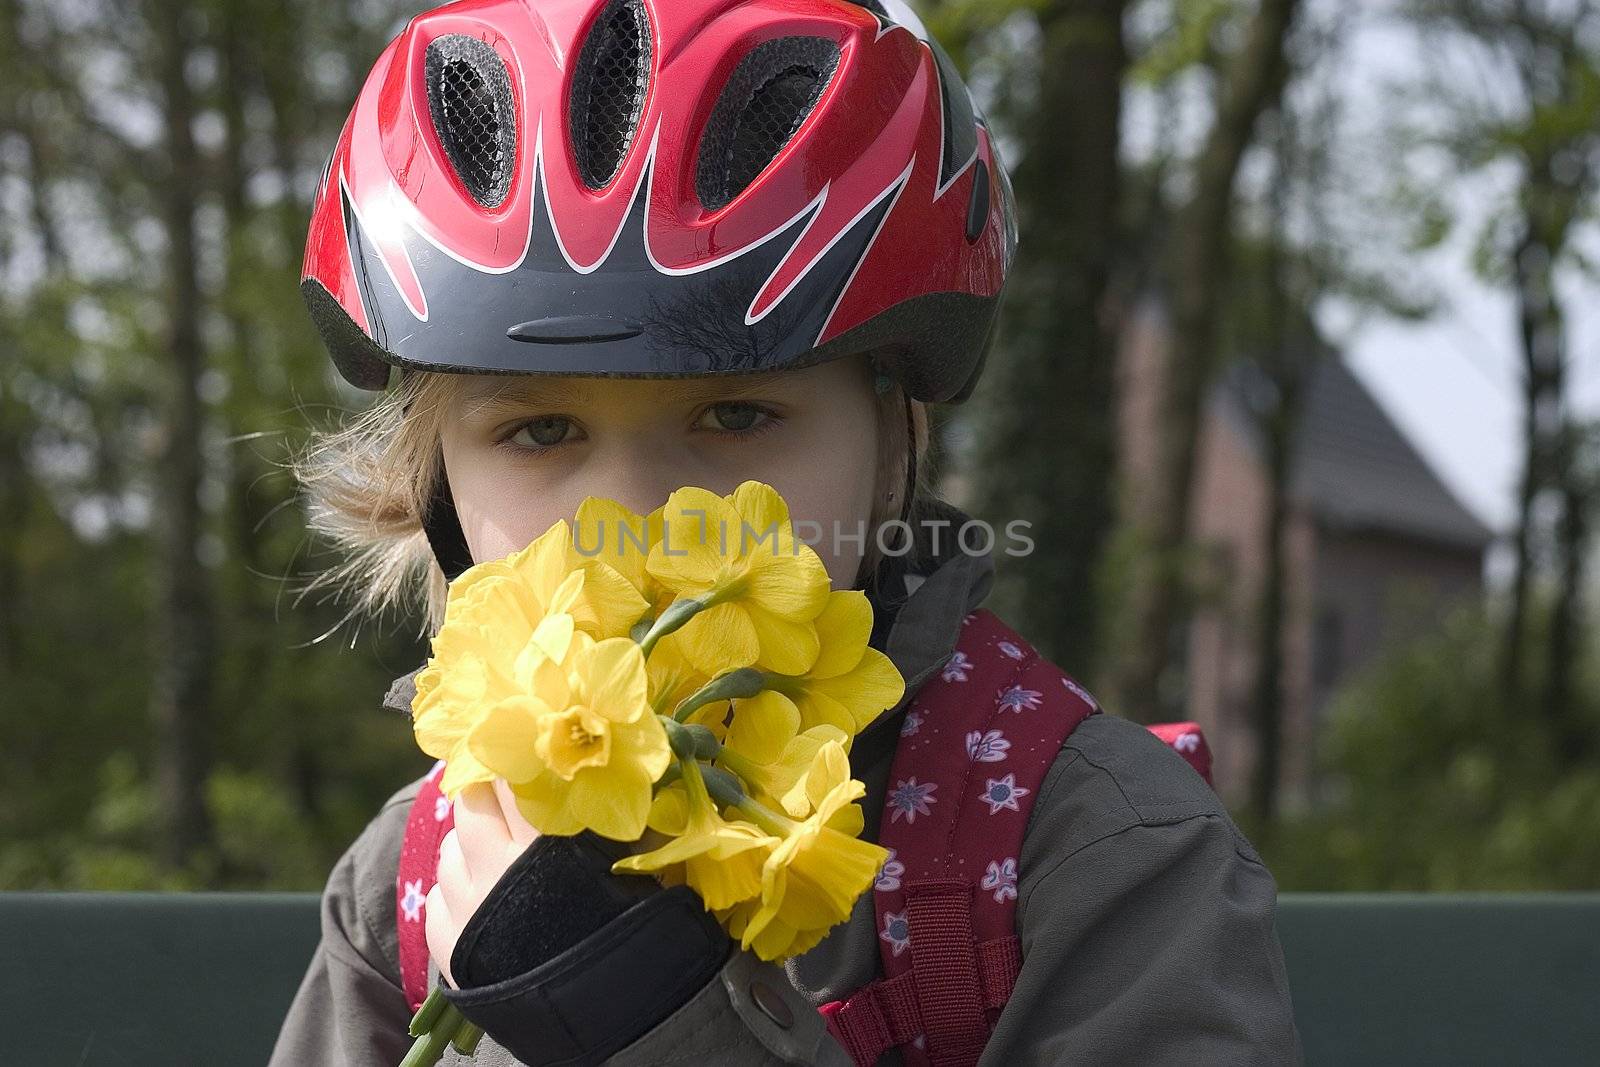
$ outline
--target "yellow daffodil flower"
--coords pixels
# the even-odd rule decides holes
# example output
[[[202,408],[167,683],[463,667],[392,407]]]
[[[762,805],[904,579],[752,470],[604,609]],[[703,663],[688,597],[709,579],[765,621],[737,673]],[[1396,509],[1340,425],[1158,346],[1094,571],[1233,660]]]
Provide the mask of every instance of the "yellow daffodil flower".
[[[724,746],[716,762],[738,776],[756,799],[779,807],[793,819],[804,818],[812,807],[807,788],[820,748],[831,742],[847,747],[848,738],[844,731],[824,723],[793,736],[784,746],[777,759],[761,762],[730,746]]]
[[[523,816],[541,833],[572,835],[587,829],[616,840],[633,841],[642,835],[651,804],[652,788],[671,760],[666,732],[649,706],[645,662],[638,645],[626,637],[595,641],[579,630],[564,661],[545,659],[536,664],[528,692],[495,702],[468,731],[467,748],[480,763],[508,782]]]
[[[647,662],[652,708],[660,714],[670,714],[679,703],[697,691],[710,680],[708,675],[698,670],[684,658],[678,646],[667,641],[661,641],[649,656]],[[699,710],[706,712],[706,718],[691,720],[705,722],[708,726],[713,709],[708,707]],[[727,710],[726,701],[720,707],[720,714],[725,717]]]
[[[809,950],[833,926],[847,919],[856,899],[871,885],[887,856],[886,848],[858,839],[863,824],[860,806],[853,802],[865,794],[863,783],[849,779],[848,761],[842,745],[833,740],[820,747],[805,786],[813,812],[799,823],[775,814],[764,814],[738,806],[732,809],[772,832],[782,829],[782,838],[763,865],[761,896],[717,913],[745,949],[754,949],[760,958],[774,960]]]
[[[800,674],[812,667],[820,648],[814,620],[826,605],[830,587],[828,572],[815,552],[794,537],[786,504],[770,486],[750,480],[725,499],[703,489],[687,488],[673,492],[663,510],[663,532],[647,563],[647,572],[680,597],[708,605],[673,635],[691,663],[707,673],[751,665],[786,674]]]
[[[815,624],[820,640],[819,655],[809,671],[799,677],[775,677],[769,680],[769,688],[751,698],[735,701],[734,715],[726,736],[729,746],[759,762],[772,762],[786,743],[800,732],[822,724],[832,726],[845,733],[844,746],[848,752],[852,737],[864,730],[882,711],[897,704],[904,692],[904,680],[886,655],[868,646],[872,624],[872,608],[864,593],[854,590],[832,592]]]
[[[623,858],[614,865],[614,871],[656,872],[665,885],[689,884],[704,901],[707,910],[729,907],[760,893],[765,860],[780,840],[744,820],[725,821],[708,794],[696,760],[685,760],[682,781],[660,791],[651,806],[649,827],[673,838],[660,849]]]
[[[573,525],[574,546],[581,558],[605,564],[628,581],[647,603],[650,614],[656,615],[674,600],[676,594],[650,574],[646,566],[652,549],[662,541],[662,509],[658,508],[646,516],[639,515],[615,501],[590,496],[579,506]]]

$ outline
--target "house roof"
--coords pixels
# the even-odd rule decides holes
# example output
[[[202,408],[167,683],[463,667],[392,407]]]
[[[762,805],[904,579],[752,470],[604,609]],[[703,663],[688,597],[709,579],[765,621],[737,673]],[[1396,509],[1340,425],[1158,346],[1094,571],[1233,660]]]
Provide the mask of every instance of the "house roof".
[[[1308,382],[1292,460],[1289,496],[1331,525],[1381,530],[1467,548],[1483,549],[1495,536],[1446,486],[1338,354],[1329,352],[1316,361]],[[1265,440],[1255,416],[1262,390],[1271,388],[1254,364],[1239,362],[1227,368],[1215,388],[1214,401],[1225,418],[1236,427],[1258,457],[1265,460]]]

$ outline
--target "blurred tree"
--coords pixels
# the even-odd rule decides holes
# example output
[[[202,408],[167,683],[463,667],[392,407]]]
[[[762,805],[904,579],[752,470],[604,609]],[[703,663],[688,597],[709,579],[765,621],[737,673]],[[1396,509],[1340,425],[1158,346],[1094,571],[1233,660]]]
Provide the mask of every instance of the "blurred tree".
[[[1036,551],[1008,562],[997,576],[996,598],[1037,645],[1081,675],[1091,674],[1097,657],[1095,575],[1112,517],[1110,495],[1114,450],[1113,356],[1117,324],[1106,299],[1119,247],[1121,95],[1128,59],[1123,38],[1124,0],[1028,0],[1006,3],[947,2],[937,9],[936,29],[965,53],[1005,54],[1005,40],[1027,33],[1034,43],[1000,66],[1005,88],[994,109],[1016,145],[1012,171],[1023,236],[999,344],[973,404],[979,415],[975,513],[1002,529],[1015,518],[1029,520]]]
[[[295,289],[308,200],[358,82],[412,4],[241,0],[58,5],[38,0],[0,0],[0,352],[0,825],[0,888],[267,886],[311,889],[391,791],[427,767],[403,718],[375,708],[385,685],[424,654],[409,628],[393,634],[386,620],[322,641],[346,616],[337,602],[297,603],[292,590],[316,564],[284,459],[311,419],[333,419],[355,396],[336,384]],[[167,742],[160,742],[155,711],[174,708]]]
[[[1522,361],[1524,464],[1519,490],[1512,582],[1501,649],[1498,691],[1508,708],[1533,702],[1565,740],[1564,748],[1575,760],[1600,749],[1592,733],[1576,728],[1571,711],[1574,661],[1579,653],[1590,487],[1578,460],[1579,431],[1572,422],[1568,394],[1568,327],[1559,289],[1562,272],[1575,267],[1595,275],[1580,255],[1577,230],[1596,219],[1596,193],[1600,175],[1600,5],[1590,0],[1412,0],[1405,11],[1436,49],[1422,90],[1431,106],[1420,119],[1426,139],[1447,149],[1462,175],[1508,167],[1513,175],[1511,192],[1491,213],[1476,238],[1476,265],[1482,276],[1510,287],[1514,296]],[[1527,683],[1529,649],[1529,604],[1541,570],[1555,585],[1542,688],[1535,692]]]
[[[161,222],[165,230],[165,350],[170,362],[161,390],[161,436],[156,461],[155,507],[160,561],[153,574],[157,587],[157,625],[153,628],[154,676],[151,694],[157,741],[156,777],[164,827],[161,839],[166,862],[176,865],[210,843],[211,830],[203,792],[211,761],[208,717],[212,703],[215,622],[210,569],[203,560],[201,482],[204,463],[204,413],[200,393],[207,357],[201,334],[202,299],[196,214],[200,204],[202,175],[194,134],[197,106],[189,82],[197,13],[183,0],[152,0],[148,27],[159,89],[165,166],[159,177]]]
[[[1124,555],[1131,563],[1116,658],[1107,675],[1112,705],[1128,717],[1147,722],[1183,714],[1181,687],[1162,687],[1170,664],[1181,664],[1189,593],[1186,566],[1195,454],[1203,403],[1219,362],[1219,325],[1227,297],[1227,271],[1236,182],[1240,161],[1253,140],[1258,119],[1278,103],[1288,71],[1287,42],[1299,5],[1298,0],[1260,0],[1237,29],[1237,46],[1214,60],[1218,68],[1213,114],[1189,169],[1188,192],[1171,219],[1161,267],[1173,297],[1172,341],[1161,375],[1160,421],[1147,429],[1158,436],[1158,483],[1124,511],[1123,520],[1132,548]],[[1218,4],[1195,5],[1173,20],[1180,31],[1193,16],[1207,30],[1205,59],[1212,62],[1209,41],[1229,21],[1206,17]]]

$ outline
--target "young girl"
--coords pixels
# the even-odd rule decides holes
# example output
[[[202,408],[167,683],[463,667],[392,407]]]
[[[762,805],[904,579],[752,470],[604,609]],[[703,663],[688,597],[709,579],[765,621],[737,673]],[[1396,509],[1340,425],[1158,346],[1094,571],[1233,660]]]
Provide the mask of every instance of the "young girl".
[[[389,390],[355,423],[321,442],[301,467],[320,525],[347,544],[369,607],[419,599],[437,626],[449,577],[521,548],[592,495],[648,512],[683,484],[727,493],[750,478],[775,486],[837,587],[866,589],[876,613],[872,640],[906,678],[906,696],[853,741],[851,771],[866,784],[864,837],[875,841],[937,808],[930,786],[897,777],[923,721],[918,692],[956,693],[973,661],[960,645],[991,584],[992,556],[954,535],[969,520],[918,485],[930,402],[963,400],[974,388],[1015,244],[1011,191],[964,84],[902,0],[462,0],[415,18],[378,60],[343,130],[316,197],[302,290],[339,371],[357,387]],[[766,1064],[939,1063],[1292,1064],[1301,1056],[1274,920],[1275,882],[1203,779],[1144,726],[1091,712],[1049,753],[1032,788],[1009,785],[990,810],[1020,812],[1018,852],[984,876],[980,895],[1012,907],[1018,953],[1002,992],[974,1009],[984,1031],[961,1045],[941,1020],[961,1013],[925,986],[894,1010],[928,1023],[925,1034],[893,1024],[874,1041],[817,1009],[849,1000],[904,956],[927,977],[926,944],[874,912],[871,892],[821,943],[781,967],[759,962],[693,909],[675,911],[569,839],[537,839],[502,785],[463,792],[426,898],[398,878],[407,819],[433,775],[396,792],[333,870],[323,900],[323,937],[273,1053],[273,1065],[397,1065],[411,1044],[400,930],[425,926],[429,981],[460,992],[462,1011],[488,1032],[471,1058],[451,1050],[444,1063]],[[1011,634],[1002,651],[1083,693]],[[966,741],[972,761],[1005,760],[998,731]],[[407,714],[415,691],[411,674],[393,685],[385,705]],[[876,889],[899,890],[903,865],[890,859]]]

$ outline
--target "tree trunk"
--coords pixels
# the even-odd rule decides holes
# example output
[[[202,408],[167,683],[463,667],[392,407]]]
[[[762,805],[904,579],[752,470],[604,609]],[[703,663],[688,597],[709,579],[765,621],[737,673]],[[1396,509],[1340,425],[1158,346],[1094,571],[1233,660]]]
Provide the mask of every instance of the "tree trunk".
[[[1014,176],[1025,236],[1010,294],[1004,338],[979,393],[982,412],[977,511],[1002,529],[1012,519],[1030,520],[1034,552],[1011,562],[1000,579],[1000,597],[1017,612],[1019,624],[1048,655],[1085,677],[1093,672],[1097,623],[1095,576],[1113,516],[1110,486],[1114,454],[1113,352],[1116,327],[1107,313],[1106,293],[1118,247],[1121,96],[1127,58],[1123,35],[1124,0],[1060,0],[1040,15],[1043,43],[1038,110],[1021,124],[1025,149]]]
[[[208,769],[208,725],[213,653],[214,614],[209,577],[199,554],[204,521],[199,493],[203,468],[202,439],[204,415],[198,387],[206,363],[201,334],[202,296],[197,272],[199,239],[194,214],[200,191],[199,158],[191,131],[196,107],[184,73],[192,50],[187,6],[175,0],[158,0],[153,15],[164,117],[165,144],[169,168],[159,195],[167,237],[168,353],[170,360],[162,448],[157,467],[160,539],[152,701],[156,736],[156,774],[158,794],[165,825],[161,851],[168,863],[181,864],[212,837],[203,793]]]
[[[1256,614],[1256,670],[1250,719],[1257,746],[1248,799],[1259,835],[1269,834],[1276,818],[1281,761],[1287,575],[1285,538],[1294,447],[1306,362],[1290,329],[1290,280],[1282,243],[1287,239],[1289,192],[1298,170],[1295,120],[1285,109],[1278,110],[1275,178],[1271,195],[1271,222],[1262,274],[1266,326],[1263,366],[1275,389],[1272,406],[1264,421],[1269,496],[1264,522],[1265,567]]]
[[[1548,674],[1544,701],[1545,711],[1554,725],[1559,760],[1568,767],[1583,761],[1596,747],[1591,730],[1580,727],[1572,701],[1574,666],[1581,643],[1590,508],[1592,500],[1578,448],[1579,429],[1569,424],[1563,432],[1555,479],[1560,488],[1563,512],[1555,533],[1561,564],[1560,581],[1551,619]]]
[[[1112,682],[1119,713],[1144,722],[1183,713],[1180,706],[1163,706],[1161,681],[1173,652],[1182,657],[1181,635],[1187,614],[1187,577],[1180,562],[1188,539],[1196,445],[1207,391],[1217,363],[1220,312],[1225,297],[1235,178],[1259,116],[1278,102],[1288,70],[1286,40],[1300,0],[1262,0],[1248,26],[1243,45],[1228,65],[1214,123],[1196,162],[1192,195],[1174,220],[1172,258],[1173,328],[1168,361],[1162,372],[1162,422],[1152,429],[1160,438],[1159,491],[1153,495],[1137,540],[1142,550],[1129,594],[1132,624]]]

